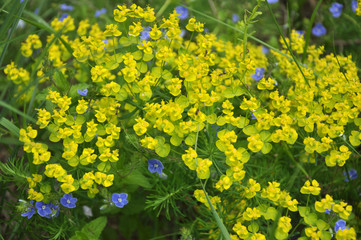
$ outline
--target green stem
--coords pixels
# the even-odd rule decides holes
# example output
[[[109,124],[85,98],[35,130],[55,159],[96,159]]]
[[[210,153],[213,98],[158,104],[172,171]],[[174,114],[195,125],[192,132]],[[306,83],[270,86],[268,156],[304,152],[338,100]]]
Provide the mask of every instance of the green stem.
[[[163,5],[159,10],[156,15],[157,18],[163,14],[163,13],[172,1],[173,0],[166,0],[166,1]]]
[[[267,6],[269,10],[277,28],[288,50],[293,59],[301,73],[305,81],[309,87],[311,87],[308,81],[308,80],[304,74],[302,70],[298,61],[294,55],[291,48],[290,49],[289,45],[286,40],[275,17],[271,8],[268,2],[266,1]]]
[[[316,17],[318,9],[320,6],[323,0],[319,0],[312,14],[309,25],[307,30],[305,42],[304,49],[302,57],[302,63],[304,63],[307,53],[307,51],[309,43],[311,32],[315,17]]]
[[[302,171],[307,178],[311,178],[310,177],[306,171],[294,158],[291,152],[287,143],[284,144],[285,148],[284,148],[287,154],[291,159],[297,167],[298,168]]]

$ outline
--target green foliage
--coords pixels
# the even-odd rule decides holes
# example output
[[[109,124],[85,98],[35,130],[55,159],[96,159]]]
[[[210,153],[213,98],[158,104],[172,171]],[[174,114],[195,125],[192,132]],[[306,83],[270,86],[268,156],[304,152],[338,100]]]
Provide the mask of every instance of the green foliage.
[[[70,240],[98,240],[101,234],[107,223],[107,218],[105,217],[99,217],[84,225],[80,231],[76,231],[74,236],[71,237]]]

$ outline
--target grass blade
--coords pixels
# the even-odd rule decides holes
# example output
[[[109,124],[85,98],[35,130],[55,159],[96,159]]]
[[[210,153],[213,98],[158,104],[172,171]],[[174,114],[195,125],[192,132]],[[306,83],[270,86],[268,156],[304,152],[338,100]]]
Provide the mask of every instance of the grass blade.
[[[0,125],[1,125],[11,132],[14,135],[18,137],[20,136],[19,133],[20,129],[7,119],[3,117],[0,120]]]

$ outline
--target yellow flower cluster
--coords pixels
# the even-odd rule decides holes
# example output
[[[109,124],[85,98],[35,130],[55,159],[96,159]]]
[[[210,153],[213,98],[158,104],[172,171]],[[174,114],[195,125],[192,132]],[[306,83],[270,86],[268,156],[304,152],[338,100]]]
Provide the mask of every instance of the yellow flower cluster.
[[[358,16],[361,16],[361,0],[357,0],[357,4],[356,13]]]
[[[342,201],[335,201],[328,195],[316,202],[314,208],[299,206],[299,201],[291,197],[289,192],[280,188],[281,182],[268,179],[258,179],[246,170],[247,164],[251,165],[254,156],[270,153],[275,145],[282,145],[287,149],[298,143],[300,147],[296,150],[300,161],[314,163],[316,158],[324,160],[326,167],[344,166],[352,157],[347,140],[354,146],[361,145],[360,121],[361,105],[361,86],[357,73],[357,69],[351,57],[328,55],[323,57],[323,47],[308,46],[305,62],[296,64],[284,43],[282,53],[272,51],[276,61],[277,76],[273,76],[266,55],[257,47],[249,43],[245,46],[220,40],[213,34],[203,34],[204,25],[191,17],[185,28],[193,35],[189,41],[179,36],[181,31],[178,15],[175,11],[157,23],[153,8],[142,8],[134,4],[129,7],[120,4],[114,11],[115,23],[107,24],[104,31],[96,24],[92,25],[86,20],[81,21],[76,29],[74,21],[70,16],[62,20],[55,19],[50,25],[57,31],[63,31],[61,37],[73,50],[72,54],[53,34],[47,38],[49,64],[58,70],[54,73],[48,73],[45,69],[37,69],[39,76],[67,79],[71,76],[88,87],[88,94],[74,94],[70,91],[49,89],[46,97],[46,107],[37,109],[37,130],[29,126],[20,130],[20,139],[24,144],[24,151],[31,154],[31,162],[36,165],[44,164],[45,173],[40,170],[29,178],[29,199],[40,201],[47,198],[60,187],[64,193],[86,190],[89,197],[95,197],[103,187],[107,188],[113,185],[122,152],[123,137],[137,147],[139,139],[140,146],[163,158],[176,153],[177,158],[200,179],[206,179],[214,188],[210,200],[214,208],[229,215],[227,226],[233,226],[232,239],[266,239],[259,229],[263,220],[275,222],[275,238],[286,239],[292,227],[289,212],[299,212],[307,226],[303,234],[314,239],[330,234],[326,225],[314,222],[315,218],[330,208],[343,219],[348,219],[353,207]],[[8,78],[18,84],[29,81],[29,73],[11,63],[4,70]],[[295,54],[303,54],[305,39],[294,31],[287,40]],[[321,189],[317,180],[307,181],[300,190],[302,194],[320,195]],[[31,50],[42,47],[36,34],[25,41],[23,55],[28,57]],[[194,197],[206,206],[210,207],[203,190],[194,190]],[[252,76],[259,67],[269,72],[257,82]],[[353,235],[355,231],[351,230],[337,232],[336,238]],[[235,203],[222,204],[222,196],[239,200]],[[274,206],[287,211],[286,215],[278,216]],[[47,183],[52,178],[57,180],[52,189]],[[47,135],[52,144],[41,143]],[[148,31],[149,38],[142,37],[143,31]],[[73,73],[67,70],[65,63],[71,66]],[[277,85],[290,86],[287,90]],[[36,136],[46,130],[50,132]],[[350,132],[349,138],[343,135]],[[351,132],[349,128],[358,127]],[[125,124],[120,119],[127,119]],[[123,127],[124,136],[120,135]]]
[[[33,51],[33,49],[38,49],[42,47],[42,43],[39,38],[39,36],[35,34],[30,34],[32,35],[29,35],[25,42],[22,43],[20,48],[22,55],[26,57],[30,57],[32,55]]]
[[[6,66],[4,70],[4,72],[7,76],[8,79],[12,81],[16,84],[26,84],[28,83],[30,79],[30,75],[28,71],[22,68],[17,68],[17,67],[14,62],[12,62]]]

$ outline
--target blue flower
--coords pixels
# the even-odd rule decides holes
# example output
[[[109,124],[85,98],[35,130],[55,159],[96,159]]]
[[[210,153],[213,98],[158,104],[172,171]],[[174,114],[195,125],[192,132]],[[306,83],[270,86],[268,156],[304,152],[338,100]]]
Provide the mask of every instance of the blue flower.
[[[340,17],[341,13],[342,13],[343,5],[339,3],[335,2],[336,3],[332,3],[330,8],[329,9],[329,10],[332,14],[334,18],[336,18]]]
[[[328,208],[330,209],[325,209],[325,213],[329,214],[329,216],[332,210],[332,208]]]
[[[263,68],[256,68],[255,70],[255,74],[252,74],[251,77],[256,81],[258,81],[262,79],[265,71],[266,70],[262,67]]]
[[[326,34],[327,32],[326,28],[320,23],[317,23],[312,29],[312,34],[317,37],[320,37]]]
[[[88,92],[88,89],[81,90],[79,89],[77,90],[78,94],[80,94],[82,96],[86,96]]]
[[[299,36],[300,37],[304,35],[304,31],[302,30],[297,30],[295,31]]]
[[[334,229],[337,234],[337,231],[341,230],[341,231],[347,228],[348,229],[350,228],[346,227],[346,221],[345,221],[341,219],[342,220],[338,220],[335,224],[335,225]]]
[[[94,17],[95,15],[95,17],[99,17],[101,15],[106,13],[107,11],[107,9],[105,8],[103,8],[99,10],[96,10]]]
[[[20,0],[20,3],[24,2],[24,0]]]
[[[352,8],[353,12],[356,12],[357,7],[358,9],[358,4],[356,0],[353,0],[351,6],[352,4]]]
[[[33,201],[30,201],[30,203],[27,207],[28,211],[20,215],[23,217],[27,217],[29,219],[34,215],[35,211],[35,209],[33,205]]]
[[[50,205],[51,213],[45,216],[45,217],[49,218],[58,217],[59,213],[59,206],[57,205],[55,205],[51,203],[48,205]]]
[[[178,35],[183,38],[186,34],[188,32],[184,29],[182,29],[180,34]]]
[[[151,173],[155,173],[156,171],[160,176],[162,173],[162,169],[163,171],[164,167],[161,161],[160,161],[156,159],[149,159],[148,162],[148,169]]]
[[[75,202],[76,204],[77,200],[76,198],[73,198],[72,194],[64,194],[62,198],[60,200],[61,205],[63,205],[65,207],[70,208],[74,208],[76,207]]]
[[[44,202],[40,201],[35,203],[35,206],[39,215],[43,217],[46,217],[51,214],[52,211],[50,207],[51,207],[50,204],[45,204]]]
[[[262,51],[264,54],[268,54],[270,50],[266,47],[262,45]]]
[[[59,19],[60,23],[61,22],[70,15],[66,14],[68,13],[64,13],[64,15],[63,13]]]
[[[188,9],[186,7],[182,6],[177,6],[175,9],[177,13],[178,14],[179,14],[178,18],[182,20],[186,19],[188,16]]]
[[[112,201],[116,206],[121,208],[125,206],[128,202],[127,197],[128,196],[127,193],[113,193],[112,197]]]
[[[61,4],[60,7],[61,10],[64,11],[73,11],[74,9],[74,7],[70,5],[65,4]]]
[[[252,113],[251,115],[251,119],[257,119],[255,115]]]
[[[104,50],[106,50],[106,45],[110,42],[108,41],[110,40],[106,39],[101,40],[103,41],[105,45]]]
[[[269,4],[273,4],[278,2],[278,0],[267,0],[267,1]]]
[[[357,171],[354,169],[352,169],[348,171],[348,174],[350,178],[350,180],[356,179],[358,176]],[[344,172],[343,172],[343,173],[345,177],[345,180],[343,180],[347,182],[349,181],[348,177],[345,170]]]
[[[149,27],[144,27],[142,32],[140,34],[140,41],[145,40],[151,39],[150,38],[150,32],[151,28],[148,26]]]
[[[232,19],[233,23],[235,23],[239,21],[240,19],[238,15],[236,14],[232,14]]]

